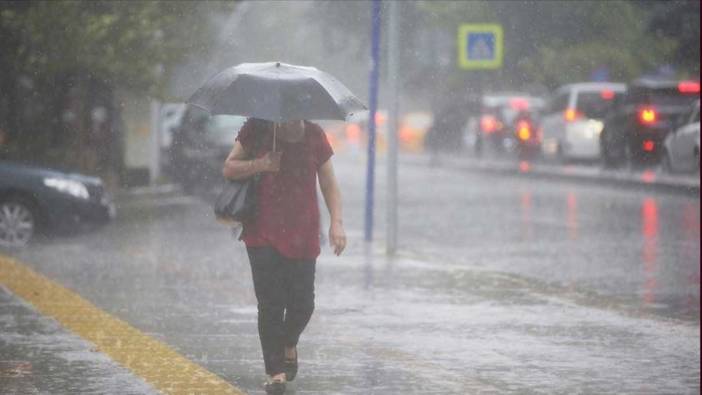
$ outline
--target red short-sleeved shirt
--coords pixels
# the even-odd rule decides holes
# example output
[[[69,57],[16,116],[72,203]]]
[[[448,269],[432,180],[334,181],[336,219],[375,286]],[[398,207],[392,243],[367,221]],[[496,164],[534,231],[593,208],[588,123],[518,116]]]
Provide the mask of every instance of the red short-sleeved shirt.
[[[320,224],[317,194],[317,171],[334,153],[321,127],[313,123],[305,121],[305,135],[301,141],[292,143],[277,139],[276,150],[283,151],[279,173],[263,172],[258,184],[256,214],[251,220],[245,223],[240,239],[244,241],[247,247],[271,246],[284,256],[294,259],[314,259],[320,254],[320,242],[319,238]],[[242,127],[236,139],[247,153],[260,157],[272,150],[273,133],[269,123],[250,119]]]

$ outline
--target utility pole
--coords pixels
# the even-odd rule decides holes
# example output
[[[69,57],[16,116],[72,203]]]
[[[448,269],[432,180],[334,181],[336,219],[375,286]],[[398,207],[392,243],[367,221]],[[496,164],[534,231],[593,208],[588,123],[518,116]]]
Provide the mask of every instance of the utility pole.
[[[368,154],[366,188],[365,227],[365,240],[368,244],[372,241],[373,231],[373,210],[375,151],[376,129],[376,116],[378,92],[378,85],[380,61],[379,51],[380,45],[380,0],[372,0],[371,35],[371,66],[369,88],[369,106],[368,129]]]
[[[161,135],[161,113],[162,107],[160,102],[152,99],[150,106],[150,152],[151,150],[149,165],[150,184],[154,185],[160,177],[161,173],[160,165]]]
[[[398,63],[398,52],[399,30],[398,11],[399,1],[389,1],[389,32],[388,75],[390,104],[389,109],[388,148],[387,178],[388,182],[387,199],[386,250],[387,255],[392,256],[396,253],[397,247],[398,219],[398,128],[399,97],[398,90],[399,84]]]

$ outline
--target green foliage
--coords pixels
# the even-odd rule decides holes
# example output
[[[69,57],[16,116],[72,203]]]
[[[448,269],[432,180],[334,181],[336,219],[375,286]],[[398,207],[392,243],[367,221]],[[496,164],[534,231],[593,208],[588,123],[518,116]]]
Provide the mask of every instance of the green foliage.
[[[666,65],[676,66],[682,76],[699,75],[699,0],[642,1],[608,0],[589,1],[583,0],[504,0],[476,1],[425,0],[401,2],[401,66],[406,85],[421,91],[449,90],[445,87],[469,86],[475,81],[481,81],[491,89],[517,89],[537,82],[550,90],[567,82],[589,80],[593,71],[600,68],[609,69],[610,79],[626,82]],[[455,45],[441,46],[455,39],[459,25],[466,23],[500,23],[504,32],[504,65],[499,71],[469,72],[457,68]],[[326,29],[343,31],[348,40],[367,40],[369,25],[368,3],[347,1],[342,4],[324,1],[323,11],[316,20]],[[439,57],[445,56],[448,47],[453,58],[450,67],[441,66]],[[465,91],[453,89],[459,96]],[[360,23],[344,23],[345,19]],[[383,29],[383,41],[387,37]]]
[[[682,66],[685,77],[699,78],[700,68],[700,0],[675,0],[664,2],[647,2],[638,4],[650,10],[651,17],[646,29],[657,39],[668,39],[671,43],[674,63]]]
[[[646,32],[646,11],[636,7],[631,2],[617,1],[607,2],[581,2],[568,7],[555,7],[542,4],[540,12],[547,14],[552,10],[555,16],[571,23],[571,28],[560,26],[566,32],[565,37],[554,34],[552,38],[543,37],[543,41],[537,46],[534,54],[526,57],[517,67],[518,71],[523,72],[531,79],[542,83],[552,88],[567,82],[589,80],[591,72],[599,67],[606,67],[609,71],[611,80],[627,82],[666,63],[666,59],[670,59],[674,45],[673,40],[662,37],[656,39]]]
[[[232,9],[234,2],[206,1],[176,1],[158,0],[146,1],[96,0],[90,1],[56,0],[52,1],[0,1],[0,124],[0,157],[29,159],[54,165],[60,164],[92,172],[100,172],[122,160],[119,151],[121,147],[120,109],[113,93],[118,89],[137,96],[161,97],[171,69],[186,56],[206,55],[211,46],[211,19]],[[95,121],[93,115],[95,108],[107,112],[103,121]]]
[[[581,80],[588,80],[592,71],[599,67],[607,67],[613,80],[627,81],[673,60],[672,55],[676,47],[676,39],[673,35],[656,37],[649,33],[648,24],[652,11],[643,5],[631,1],[611,0],[607,1],[493,1],[487,2],[465,1],[425,1],[417,4],[428,15],[427,20],[438,26],[455,31],[461,23],[485,22],[502,24],[505,38],[505,63],[503,69],[492,74],[494,85],[506,84],[512,85],[540,82],[551,89],[563,83]],[[459,69],[451,73],[466,73]],[[696,28],[699,32],[699,17]],[[696,42],[699,48],[699,33]]]
[[[139,92],[156,93],[170,67],[188,54],[204,53],[209,49],[208,12],[215,10],[225,11],[233,6],[232,2],[137,1],[36,1],[24,6],[15,2],[0,3],[0,31],[14,38],[13,42],[0,46],[0,57],[13,61],[13,69],[24,74],[36,76],[75,72],[82,72],[113,86],[117,85]]]

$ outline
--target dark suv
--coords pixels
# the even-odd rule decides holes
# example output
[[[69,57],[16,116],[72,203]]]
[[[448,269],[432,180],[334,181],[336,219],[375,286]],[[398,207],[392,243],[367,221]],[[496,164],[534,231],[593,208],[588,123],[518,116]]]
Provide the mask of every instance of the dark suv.
[[[629,86],[627,93],[616,98],[612,109],[606,118],[600,141],[603,160],[607,166],[619,166],[626,163],[633,164],[658,164],[664,151],[662,145],[665,137],[669,132],[678,117],[686,114],[692,103],[700,98],[700,86],[698,81],[665,81],[637,80]]]
[[[221,184],[222,178],[221,170],[227,156],[233,147],[235,138],[239,130],[246,120],[244,116],[232,115],[218,115],[213,117],[197,107],[189,106],[183,116],[180,125],[174,130],[173,141],[170,150],[170,174],[174,180],[180,183],[187,192],[206,191]]]

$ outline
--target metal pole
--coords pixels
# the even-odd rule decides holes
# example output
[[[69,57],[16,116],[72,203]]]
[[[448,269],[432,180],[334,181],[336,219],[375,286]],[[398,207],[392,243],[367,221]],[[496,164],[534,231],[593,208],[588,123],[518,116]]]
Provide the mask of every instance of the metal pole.
[[[151,132],[150,137],[151,154],[149,164],[150,184],[154,185],[160,176],[160,161],[161,139],[161,109],[162,107],[160,102],[156,100],[151,100],[150,109],[151,114],[150,125]]]
[[[377,106],[379,67],[380,16],[380,0],[372,0],[372,7],[371,46],[371,57],[372,65],[370,74],[369,101],[368,136],[368,152],[366,192],[365,223],[365,242],[372,242],[373,220],[374,169],[375,165],[375,148],[376,128],[375,117]]]
[[[389,1],[389,42],[388,65],[389,63],[388,77],[390,98],[389,115],[387,176],[388,183],[386,215],[387,213],[386,236],[386,254],[393,257],[397,249],[398,209],[398,183],[397,179],[398,173],[398,117],[399,108],[398,81],[399,77],[398,72],[398,46],[399,36],[398,13],[399,1]]]

